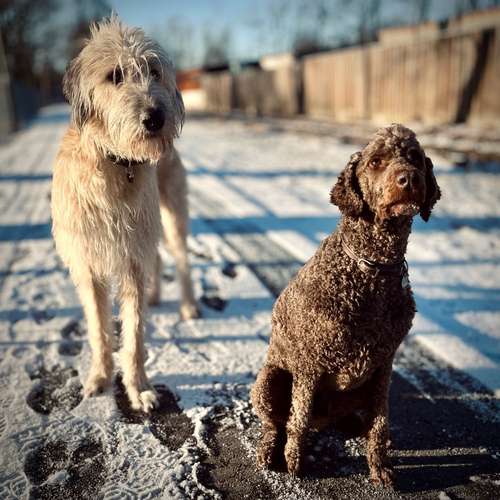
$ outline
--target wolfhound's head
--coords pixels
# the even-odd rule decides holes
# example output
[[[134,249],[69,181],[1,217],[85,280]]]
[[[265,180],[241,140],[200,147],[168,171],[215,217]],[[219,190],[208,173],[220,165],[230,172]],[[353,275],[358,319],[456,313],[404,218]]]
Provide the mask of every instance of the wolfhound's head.
[[[72,108],[72,120],[74,125],[86,139],[92,141],[100,154],[138,161],[157,161],[179,133],[184,119],[184,108],[182,98],[176,86],[174,69],[165,52],[156,42],[146,36],[141,29],[126,27],[114,16],[91,27],[91,36],[80,53],[69,65],[63,79],[63,91]]]

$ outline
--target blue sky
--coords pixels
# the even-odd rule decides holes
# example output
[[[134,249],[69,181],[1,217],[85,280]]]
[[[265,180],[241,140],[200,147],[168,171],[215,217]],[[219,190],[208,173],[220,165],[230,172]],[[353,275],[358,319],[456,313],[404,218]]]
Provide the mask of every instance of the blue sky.
[[[259,45],[255,38],[255,31],[250,25],[256,16],[265,14],[268,2],[264,0],[172,0],[165,1],[144,0],[110,0],[110,4],[126,24],[141,26],[152,35],[157,35],[161,30],[165,29],[169,18],[179,19],[183,23],[189,23],[194,29],[194,39],[195,60],[203,57],[203,50],[201,36],[202,31],[207,28],[214,32],[219,32],[229,27],[231,34],[231,55],[236,58],[252,58],[257,56],[259,51]]]
[[[227,29],[230,33],[228,47],[229,54],[233,59],[244,60],[254,59],[266,53],[290,50],[295,34],[294,30],[311,12],[310,6],[314,4],[314,0],[166,0],[162,1],[148,0],[108,0],[111,6],[127,24],[140,26],[168,47],[168,37],[172,38],[172,30],[167,26],[186,26],[191,29],[181,30],[184,41],[170,41],[185,47],[191,55],[188,59],[191,66],[202,63],[204,51],[203,32],[220,33]],[[328,44],[335,44],[335,39],[339,38],[348,39],[354,31],[354,19],[350,9],[353,3],[346,0],[332,0],[326,4],[333,6],[334,15],[329,17],[326,26],[326,37]],[[415,15],[414,6],[416,2],[409,0],[382,0],[381,17],[384,22],[400,19],[410,22]],[[441,19],[452,15],[459,0],[430,0],[430,18]],[[298,5],[302,2],[304,6],[300,14],[293,12],[292,5]],[[278,11],[273,21],[269,13],[273,7]],[[490,0],[479,0],[479,4],[483,6],[488,4]],[[273,23],[281,23],[280,29],[275,29]],[[314,30],[314,19],[307,25]]]

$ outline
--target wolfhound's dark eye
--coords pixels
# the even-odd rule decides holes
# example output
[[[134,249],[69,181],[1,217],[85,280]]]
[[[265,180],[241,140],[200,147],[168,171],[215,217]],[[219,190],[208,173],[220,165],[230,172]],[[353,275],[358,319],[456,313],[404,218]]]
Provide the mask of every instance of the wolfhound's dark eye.
[[[153,68],[150,72],[151,75],[154,80],[159,80],[161,75],[160,76],[160,72],[157,69]]]
[[[106,77],[106,80],[116,85],[120,84],[123,80],[123,74],[120,68],[119,69],[118,67],[108,73]]]
[[[375,158],[370,159],[369,164],[373,169],[376,169],[380,167],[382,162],[381,163],[381,159],[377,157],[373,157]]]

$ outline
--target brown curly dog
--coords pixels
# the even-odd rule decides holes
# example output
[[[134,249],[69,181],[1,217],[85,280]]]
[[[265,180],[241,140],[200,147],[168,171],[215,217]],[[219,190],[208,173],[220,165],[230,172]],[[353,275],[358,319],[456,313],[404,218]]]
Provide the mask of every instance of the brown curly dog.
[[[415,312],[415,305],[408,279],[405,255],[413,218],[418,212],[426,222],[441,193],[434,177],[432,162],[424,153],[412,131],[398,124],[378,130],[364,150],[353,155],[331,192],[331,201],[340,208],[342,218],[337,229],[323,241],[315,254],[302,268],[278,298],[273,309],[271,339],[266,361],[252,390],[252,406],[262,422],[262,437],[257,453],[257,461],[262,466],[271,467],[283,451],[279,444],[286,432],[285,458],[288,472],[298,474],[307,428],[321,429],[330,424],[357,424],[358,433],[367,437],[367,458],[372,482],[391,486],[393,474],[387,455],[389,434],[388,413],[388,397],[393,358],[396,350],[410,329]]]

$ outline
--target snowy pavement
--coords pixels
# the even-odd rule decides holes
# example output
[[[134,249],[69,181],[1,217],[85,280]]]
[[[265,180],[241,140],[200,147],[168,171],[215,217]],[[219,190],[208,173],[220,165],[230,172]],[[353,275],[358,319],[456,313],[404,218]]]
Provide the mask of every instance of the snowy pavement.
[[[129,409],[118,378],[111,392],[90,400],[81,399],[81,387],[91,359],[82,314],[71,280],[57,258],[50,235],[50,183],[52,163],[68,120],[66,107],[46,108],[38,120],[0,147],[0,498],[161,498],[453,498],[492,498],[500,496],[500,242],[500,164],[482,164],[463,171],[433,156],[437,178],[444,194],[428,224],[416,221],[407,253],[418,312],[411,335],[398,352],[391,394],[393,458],[399,476],[395,493],[376,489],[367,483],[361,440],[345,440],[334,431],[310,437],[306,479],[293,479],[284,474],[257,471],[252,460],[259,427],[248,404],[248,392],[266,353],[271,306],[276,295],[338,221],[339,211],[328,203],[329,190],[354,148],[329,138],[274,130],[271,125],[212,119],[188,120],[178,146],[189,173],[192,236],[189,242],[196,293],[202,305],[203,319],[182,323],[177,320],[178,292],[172,261],[165,252],[161,305],[150,311],[147,332],[147,373],[161,393],[161,408],[148,418]]]

